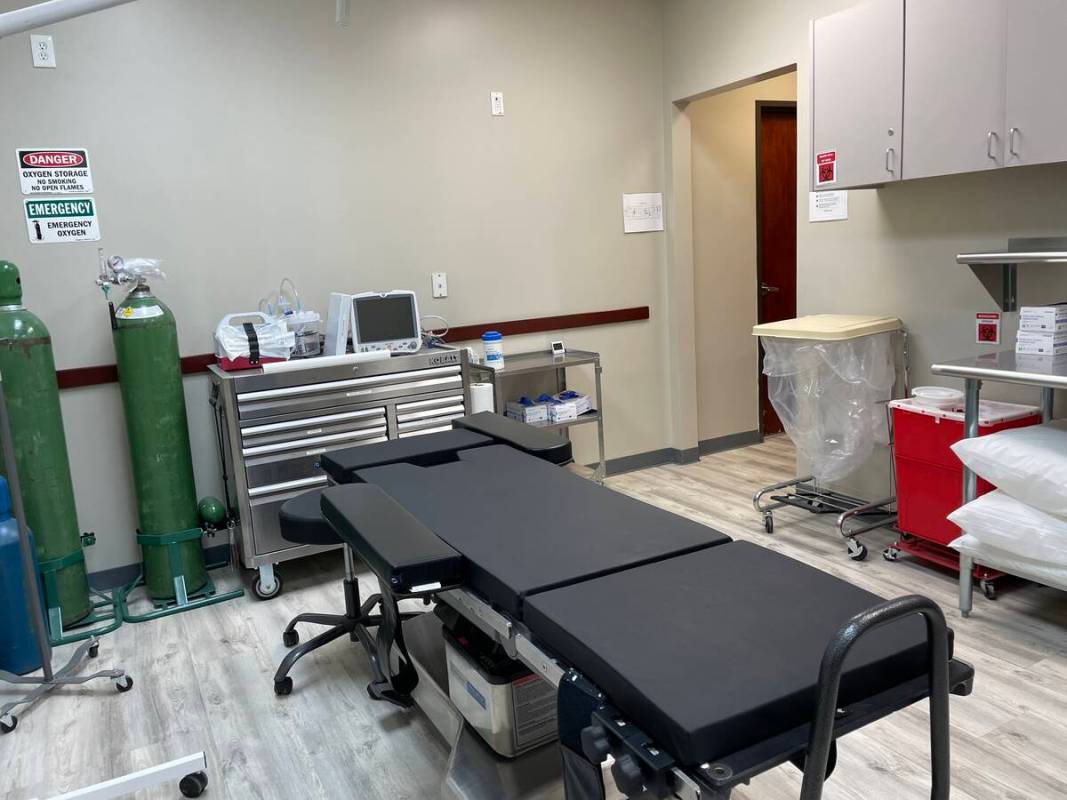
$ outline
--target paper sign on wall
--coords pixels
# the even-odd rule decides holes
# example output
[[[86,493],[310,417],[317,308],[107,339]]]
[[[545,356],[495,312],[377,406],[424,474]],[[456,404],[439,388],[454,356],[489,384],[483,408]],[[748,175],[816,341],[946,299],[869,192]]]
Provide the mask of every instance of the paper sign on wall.
[[[623,195],[623,207],[624,229],[625,233],[660,231],[664,230],[662,193],[636,193]]]
[[[822,222],[848,219],[848,192],[844,190],[837,191],[809,192],[809,222]]]
[[[1000,344],[1001,323],[1001,314],[998,312],[980,312],[976,314],[976,343],[981,344],[997,345]]]
[[[28,199],[23,201],[28,234],[31,244],[67,243],[85,241],[98,241],[101,237],[94,198],[70,198]]]
[[[87,151],[83,149],[68,149],[52,148],[24,149],[20,148],[16,151],[22,194],[86,194],[94,192]]]
[[[816,186],[821,186],[835,183],[837,179],[837,171],[836,173],[837,162],[836,151],[833,150],[820,152],[815,154],[816,168],[815,182]]]

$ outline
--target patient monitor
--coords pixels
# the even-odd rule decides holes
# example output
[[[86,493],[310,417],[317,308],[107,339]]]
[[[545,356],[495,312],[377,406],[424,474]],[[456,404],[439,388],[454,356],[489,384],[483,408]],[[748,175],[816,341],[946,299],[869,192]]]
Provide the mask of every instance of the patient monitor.
[[[394,290],[386,292],[366,292],[355,294],[332,293],[327,328],[326,355],[344,354],[350,333],[354,353],[390,352],[404,354],[417,352],[422,345],[417,300],[414,292],[407,290]]]

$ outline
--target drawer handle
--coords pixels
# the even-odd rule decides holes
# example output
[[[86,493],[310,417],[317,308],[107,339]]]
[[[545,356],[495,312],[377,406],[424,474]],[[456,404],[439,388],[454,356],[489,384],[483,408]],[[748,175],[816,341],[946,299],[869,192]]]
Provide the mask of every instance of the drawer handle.
[[[1012,127],[1009,132],[1009,154],[1012,156],[1018,156],[1019,154],[1015,146],[1016,136],[1021,131],[1016,127]]]
[[[892,147],[888,147],[885,152],[885,167],[886,171],[891,173],[895,172],[895,149]]]
[[[993,151],[994,138],[999,138],[997,133],[994,131],[989,131],[987,135],[987,157],[996,161],[996,156]]]

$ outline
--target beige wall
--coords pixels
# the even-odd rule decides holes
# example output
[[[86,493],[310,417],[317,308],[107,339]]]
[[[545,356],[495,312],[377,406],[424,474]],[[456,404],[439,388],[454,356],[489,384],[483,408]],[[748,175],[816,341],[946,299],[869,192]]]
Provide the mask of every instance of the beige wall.
[[[701,442],[759,429],[758,348],[750,329],[757,323],[756,200],[756,130],[755,103],[759,100],[796,100],[796,74],[792,73],[695,100],[684,108],[691,121],[694,296],[698,435]]]
[[[973,314],[995,309],[995,304],[967,267],[955,265],[955,253],[1004,246],[1008,237],[1067,233],[1067,165],[1020,168],[910,182],[881,189],[850,192],[848,222],[807,223],[807,168],[810,137],[809,20],[855,4],[847,0],[666,0],[664,7],[665,100],[676,101],[798,64],[798,302],[800,313],[845,312],[900,315],[909,329],[912,347],[912,383],[952,383],[933,379],[928,368],[932,362],[984,351],[974,343]],[[1067,298],[1067,269],[1022,267],[1019,275],[1022,301],[1045,302]],[[852,488],[871,494],[884,487],[884,470],[858,476]],[[985,395],[1005,399],[1035,396],[990,384]],[[684,160],[690,156],[679,152],[679,138],[672,127],[669,159]],[[671,200],[677,215],[690,201],[674,187]],[[1008,315],[1005,334],[1010,347],[1017,319]],[[686,263],[670,263],[668,272],[685,272]],[[685,244],[671,243],[671,252],[685,252]],[[672,330],[688,323],[672,318]],[[674,398],[675,405],[685,409],[685,398]],[[685,235],[677,227],[671,236]],[[695,402],[688,412],[696,417]]]
[[[334,27],[334,0],[142,0],[52,27],[59,69],[31,69],[28,34],[0,40],[4,111],[0,151],[7,160],[0,188],[0,254],[23,269],[26,304],[50,325],[60,369],[114,361],[104,302],[95,286],[96,245],[30,246],[22,219],[12,151],[18,146],[85,146],[90,150],[105,249],[110,253],[164,257],[169,275],[156,289],[178,318],[182,354],[206,353],[216,321],[226,312],[248,310],[284,276],[293,276],[310,305],[324,311],[329,290],[415,288],[424,313],[442,314],[457,324],[643,305],[651,306],[651,321],[506,341],[512,351],[544,346],[550,338],[603,352],[608,457],[658,450],[671,442],[662,234],[622,235],[621,193],[662,190],[664,183],[661,16],[657,0],[404,0],[353,0],[349,28]],[[100,535],[87,560],[93,571],[136,561],[133,502],[118,389],[105,386],[65,392],[62,397],[81,526]],[[203,377],[186,384],[199,491],[219,493],[215,448]],[[431,300],[429,272],[448,272],[450,298]],[[592,462],[595,452],[592,430],[576,433],[579,459]],[[489,91],[504,91],[506,117],[489,116]],[[0,0],[0,11],[23,6],[23,0]]]

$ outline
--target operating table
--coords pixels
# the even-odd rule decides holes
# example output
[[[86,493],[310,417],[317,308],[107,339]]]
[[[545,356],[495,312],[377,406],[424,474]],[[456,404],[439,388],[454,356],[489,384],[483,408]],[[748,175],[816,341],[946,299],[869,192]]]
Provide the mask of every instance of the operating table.
[[[835,764],[838,738],[927,697],[930,705],[931,798],[945,800],[949,797],[949,694],[969,695],[975,671],[952,657],[952,635],[937,604],[916,595],[888,601],[802,563],[598,485],[558,466],[571,460],[569,441],[493,414],[479,414],[457,420],[452,431],[325,454],[321,464],[335,484],[321,492],[321,512],[326,521],[379,578],[379,611],[357,637],[370,656],[375,677],[371,696],[409,707],[418,678],[405,644],[401,599],[436,600],[437,610],[464,617],[557,690],[558,732],[567,800],[601,800],[605,795],[603,765],[611,756],[613,782],[626,797],[728,798],[733,787],[788,761],[803,771],[802,800],[817,800]]]

